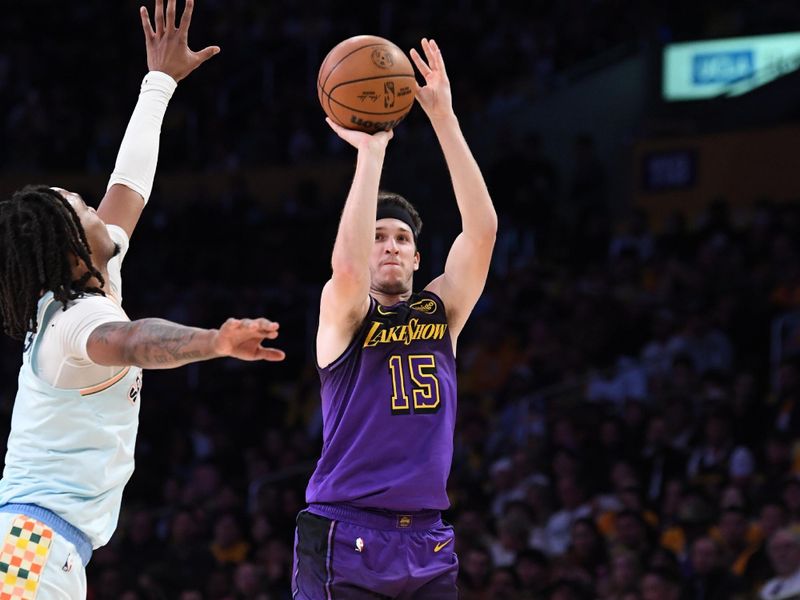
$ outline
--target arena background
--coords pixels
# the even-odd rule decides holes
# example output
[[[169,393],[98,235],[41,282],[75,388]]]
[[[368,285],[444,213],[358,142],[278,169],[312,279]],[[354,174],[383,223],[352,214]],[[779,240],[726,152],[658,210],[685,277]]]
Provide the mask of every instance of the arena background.
[[[229,316],[262,315],[280,321],[286,363],[254,365],[217,361],[145,376],[136,472],[126,489],[120,526],[110,545],[96,552],[88,569],[91,599],[288,599],[294,518],[320,447],[319,400],[311,346],[321,285],[327,279],[336,223],[352,174],[354,153],[326,127],[316,96],[315,73],[328,50],[347,36],[369,33],[389,38],[407,50],[428,35],[441,46],[453,86],[455,110],[489,184],[501,222],[490,282],[459,343],[460,400],[448,519],[456,525],[462,597],[468,599],[537,598],[754,598],[775,572],[764,547],[774,530],[800,521],[800,311],[798,135],[800,131],[800,52],[787,48],[776,79],[740,95],[678,101],[663,99],[664,47],[672,43],[800,31],[800,8],[793,2],[773,0],[650,3],[621,0],[510,3],[473,1],[364,3],[231,0],[197,0],[190,41],[195,48],[218,43],[223,52],[179,85],[164,122],[156,187],[124,263],[125,307],[132,318],[155,316],[211,327]],[[5,5],[0,25],[0,193],[4,196],[26,183],[47,183],[78,191],[93,205],[100,199],[146,66],[137,2],[59,3],[33,1]],[[415,106],[389,146],[383,184],[416,202],[424,219],[420,286],[440,270],[459,221],[444,162],[422,110]],[[0,342],[0,441],[7,437],[21,346],[7,338]],[[734,86],[755,74],[725,75],[716,78]]]

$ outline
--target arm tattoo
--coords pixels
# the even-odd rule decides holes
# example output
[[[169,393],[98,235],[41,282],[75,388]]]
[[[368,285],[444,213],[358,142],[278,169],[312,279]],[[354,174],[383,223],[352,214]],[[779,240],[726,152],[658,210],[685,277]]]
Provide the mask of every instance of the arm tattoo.
[[[96,341],[105,344],[120,344],[126,364],[152,369],[177,367],[189,363],[216,357],[205,330],[180,325],[160,319],[143,319],[128,323],[112,323],[98,327],[93,335]]]

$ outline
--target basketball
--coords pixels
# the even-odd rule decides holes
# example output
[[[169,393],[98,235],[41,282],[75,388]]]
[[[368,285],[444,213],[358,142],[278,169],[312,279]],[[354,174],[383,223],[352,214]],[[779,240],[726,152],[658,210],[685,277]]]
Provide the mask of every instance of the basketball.
[[[414,71],[410,60],[397,45],[384,38],[368,35],[360,35],[346,39],[335,46],[328,54],[320,67],[317,83],[318,97],[324,111],[330,119],[343,127],[373,133],[380,130],[390,130],[400,123],[410,110],[414,102]]]

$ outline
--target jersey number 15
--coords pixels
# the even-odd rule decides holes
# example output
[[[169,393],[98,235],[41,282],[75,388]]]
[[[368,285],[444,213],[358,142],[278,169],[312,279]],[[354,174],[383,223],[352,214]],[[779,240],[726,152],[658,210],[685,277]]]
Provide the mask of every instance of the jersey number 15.
[[[391,409],[393,415],[407,415],[412,413],[423,414],[430,414],[438,412],[440,404],[439,382],[436,374],[437,370],[435,356],[431,354],[407,355],[407,362],[402,355],[391,355],[388,363],[392,385]]]

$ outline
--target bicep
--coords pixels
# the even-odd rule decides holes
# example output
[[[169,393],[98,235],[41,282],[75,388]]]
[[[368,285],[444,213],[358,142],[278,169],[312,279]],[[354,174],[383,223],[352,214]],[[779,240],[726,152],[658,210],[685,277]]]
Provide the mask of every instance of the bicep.
[[[86,342],[86,352],[89,358],[93,363],[104,366],[129,366],[128,343],[131,332],[131,322],[119,321],[104,323],[96,327],[89,335]]]
[[[97,210],[97,214],[106,224],[118,226],[124,230],[130,239],[144,208],[144,200],[140,194],[122,184],[114,184],[107,191]]]
[[[107,338],[109,326],[126,326],[130,324],[130,320],[121,307],[108,297],[100,296],[92,296],[77,300],[74,305],[70,307],[59,321],[58,328],[64,343],[65,353],[95,364],[109,367],[126,366],[124,362],[119,362],[117,355],[111,360],[108,349],[101,354],[97,348],[98,331],[106,331]]]

